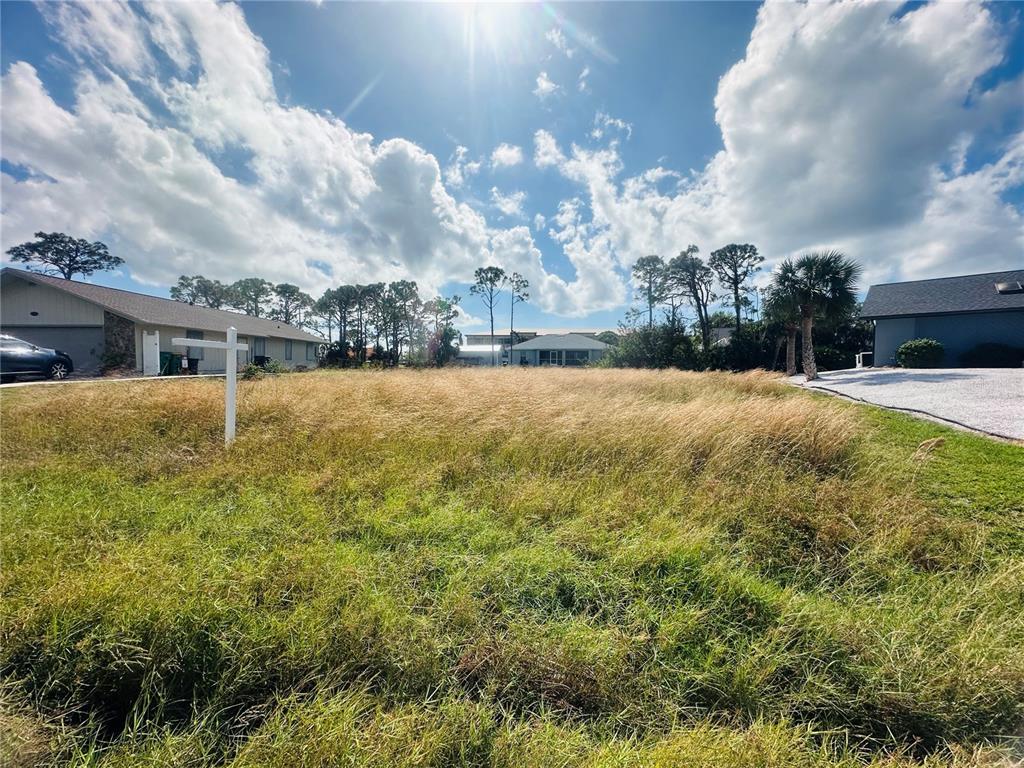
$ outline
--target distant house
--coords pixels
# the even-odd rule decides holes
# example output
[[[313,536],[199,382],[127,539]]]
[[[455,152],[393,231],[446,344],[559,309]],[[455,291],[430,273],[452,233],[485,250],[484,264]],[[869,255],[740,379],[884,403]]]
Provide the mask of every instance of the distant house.
[[[228,326],[238,329],[238,340],[249,344],[249,353],[238,355],[240,364],[260,358],[273,358],[289,368],[317,366],[317,348],[324,340],[303,330],[275,320],[198,306],[167,299],[9,268],[0,269],[0,326],[4,332],[42,347],[57,348],[70,355],[78,372],[97,373],[106,354],[130,361],[138,371],[150,376],[160,373],[169,353],[189,359],[201,374],[225,372],[226,360],[224,351],[172,346],[171,339],[177,337],[224,341]]]
[[[874,365],[891,365],[895,363],[895,351],[906,341],[917,338],[932,338],[942,343],[945,349],[945,365],[955,366],[962,354],[983,343],[998,343],[1019,347],[1024,346],[1024,269],[964,276],[875,285],[870,287],[860,317],[874,321]]]
[[[510,355],[511,365],[548,366],[582,366],[598,361],[611,346],[592,337],[574,333],[544,334],[512,346]]]
[[[541,336],[549,337],[553,336],[576,335],[596,339],[598,335],[607,332],[607,329],[556,329],[516,328],[514,341],[510,329],[494,329],[494,365],[521,364],[517,358],[513,361],[509,354],[513,344],[529,341]],[[491,336],[489,332],[473,332],[464,334],[464,343],[460,348],[458,360],[461,364],[474,365],[491,365]]]

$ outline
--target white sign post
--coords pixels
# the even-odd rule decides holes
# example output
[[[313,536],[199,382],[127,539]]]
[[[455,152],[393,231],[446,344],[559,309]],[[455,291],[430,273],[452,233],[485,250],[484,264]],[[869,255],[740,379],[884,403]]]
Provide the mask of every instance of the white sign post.
[[[171,343],[175,346],[196,347],[225,350],[226,358],[225,424],[225,445],[229,445],[235,437],[236,425],[237,362],[237,351],[248,351],[248,345],[237,343],[237,330],[233,327],[228,327],[226,334],[226,342],[186,338],[172,338]]]

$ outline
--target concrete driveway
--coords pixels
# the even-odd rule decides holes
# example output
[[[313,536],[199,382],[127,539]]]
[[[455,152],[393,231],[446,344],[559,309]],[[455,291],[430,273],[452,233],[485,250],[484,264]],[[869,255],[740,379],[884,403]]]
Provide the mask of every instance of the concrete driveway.
[[[926,369],[865,368],[821,373],[817,381],[805,382],[802,376],[792,377],[792,383],[808,388],[824,390],[876,405],[923,415],[958,426],[1013,440],[1024,440],[1024,369]]]

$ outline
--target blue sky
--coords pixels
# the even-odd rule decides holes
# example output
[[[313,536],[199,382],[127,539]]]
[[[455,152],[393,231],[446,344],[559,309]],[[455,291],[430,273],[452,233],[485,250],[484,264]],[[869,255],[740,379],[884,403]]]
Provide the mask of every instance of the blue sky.
[[[864,264],[868,282],[989,271],[1024,263],[1024,84],[1024,37],[1019,4],[761,6],[751,3],[648,3],[477,5],[290,3],[163,5],[2,4],[3,248],[42,228],[102,239],[127,262],[124,274],[97,276],[98,281],[162,294],[179,273],[201,273],[224,280],[253,275],[297,283],[315,295],[334,283],[411,278],[428,290],[463,294],[470,325],[483,316],[466,285],[474,267],[494,263],[528,276],[533,298],[516,312],[523,326],[614,326],[631,303],[630,264],[648,252],[670,257],[692,242],[705,254],[731,241],[754,242],[772,264],[810,247],[839,247]]]

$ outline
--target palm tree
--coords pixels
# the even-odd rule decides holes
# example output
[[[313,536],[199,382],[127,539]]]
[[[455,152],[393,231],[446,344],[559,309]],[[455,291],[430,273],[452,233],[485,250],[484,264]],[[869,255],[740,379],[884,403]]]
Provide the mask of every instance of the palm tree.
[[[794,261],[788,259],[782,264],[774,279],[772,294],[780,294],[779,302],[799,308],[802,334],[802,351],[804,373],[807,380],[817,379],[817,373],[813,344],[813,327],[815,318],[835,319],[849,315],[855,310],[857,302],[856,289],[861,273],[861,267],[837,250],[807,253]]]
[[[765,292],[764,305],[764,317],[767,322],[780,324],[785,331],[786,355],[786,376],[792,376],[796,374],[796,337],[800,324],[800,308],[791,295],[780,289],[774,282]],[[790,272],[793,268],[792,260],[786,260],[780,269],[780,275],[783,270]],[[778,349],[776,347],[776,361]]]

